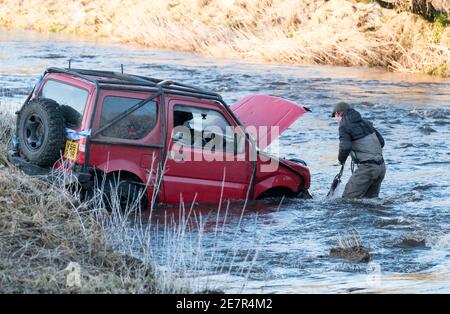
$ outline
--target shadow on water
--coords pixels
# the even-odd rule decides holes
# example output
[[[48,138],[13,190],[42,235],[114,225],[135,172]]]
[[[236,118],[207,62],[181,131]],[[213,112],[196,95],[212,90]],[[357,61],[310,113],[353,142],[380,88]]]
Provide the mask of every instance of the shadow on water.
[[[394,74],[375,69],[247,63],[235,60],[206,58],[189,54],[120,46],[100,42],[82,41],[67,37],[0,31],[0,103],[2,110],[11,111],[18,107],[42,70],[49,66],[66,67],[70,58],[76,67],[115,70],[123,63],[127,72],[181,81],[219,92],[229,104],[247,94],[262,93],[284,97],[309,107],[312,111],[293,124],[269,149],[287,158],[300,158],[308,162],[312,175],[312,200],[290,199],[266,200],[250,203],[242,216],[243,203],[223,203],[219,213],[216,205],[195,205],[193,216],[202,218],[206,225],[201,244],[205,250],[215,246],[215,252],[227,271],[207,272],[198,276],[220,283],[220,288],[228,292],[241,291],[243,273],[236,270],[249,264],[244,252],[257,248],[258,254],[246,278],[246,292],[422,292],[449,291],[450,209],[450,182],[449,178],[450,132],[450,82],[440,78],[418,75]],[[385,156],[387,172],[379,199],[351,201],[326,198],[329,186],[339,167],[336,157],[338,147],[336,123],[329,117],[332,103],[348,101],[373,122],[386,139]],[[370,263],[357,263],[337,258],[322,258],[338,243],[340,235],[355,229],[361,241],[370,253]],[[151,222],[157,224],[167,217],[179,217],[179,207],[168,207],[154,213]],[[351,174],[346,170],[343,179],[344,184]],[[234,260],[225,254],[234,249]]]

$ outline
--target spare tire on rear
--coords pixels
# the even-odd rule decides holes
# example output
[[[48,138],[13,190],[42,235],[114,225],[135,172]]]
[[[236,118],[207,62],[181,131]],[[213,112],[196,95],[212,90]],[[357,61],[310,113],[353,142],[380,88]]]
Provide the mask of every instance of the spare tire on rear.
[[[73,129],[78,129],[81,123],[82,117],[82,115],[77,111],[71,107],[66,105],[60,105],[60,107],[59,107],[65,121],[66,127]]]
[[[21,150],[31,163],[41,166],[51,166],[59,159],[64,148],[66,138],[65,133],[65,121],[62,113],[59,104],[53,100],[45,98],[35,98],[28,102],[20,111],[17,123],[17,131]]]

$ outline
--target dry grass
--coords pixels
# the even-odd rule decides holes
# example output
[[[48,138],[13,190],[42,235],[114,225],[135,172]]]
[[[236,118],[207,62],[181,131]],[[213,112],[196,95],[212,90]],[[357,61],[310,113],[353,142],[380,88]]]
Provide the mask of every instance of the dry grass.
[[[338,239],[338,245],[330,249],[330,257],[337,258],[345,259],[356,262],[370,262],[370,255],[369,251],[363,244],[359,234],[355,229],[354,229],[344,234],[339,234]]]
[[[0,167],[8,165],[8,162],[6,156],[7,149],[10,141],[12,137],[15,123],[15,117],[13,113],[14,107],[3,104],[4,100],[0,97],[0,104],[2,107],[2,111],[0,114]]]
[[[0,172],[0,245],[0,293],[7,293],[125,293],[153,292],[155,288],[152,272],[139,260],[118,253],[107,243],[104,232],[92,216],[79,210],[76,198],[43,182],[3,168]],[[69,272],[65,270],[71,261],[80,266],[80,286],[67,286]]]
[[[152,268],[140,260],[118,253],[108,242],[106,233],[94,215],[86,211],[86,204],[79,201],[78,195],[74,195],[63,189],[34,178],[28,177],[11,167],[6,158],[6,151],[12,135],[15,121],[12,107],[4,105],[0,118],[0,293],[138,293],[153,292],[157,290]],[[69,264],[73,268],[79,268],[79,274],[68,270]]]
[[[46,32],[61,32],[104,37],[115,41],[183,51],[191,51],[213,56],[236,57],[255,61],[272,62],[325,64],[355,66],[381,66],[391,70],[409,72],[423,72],[450,76],[450,32],[447,26],[440,29],[437,36],[435,25],[414,14],[400,10],[387,10],[370,1],[338,0],[252,0],[177,0],[155,1],[132,0],[122,1],[115,0],[83,1],[76,0],[64,1],[25,0],[21,1],[2,0],[0,12],[0,26],[17,29],[28,29]]]
[[[151,268],[140,260],[118,253],[106,240],[106,234],[92,214],[83,210],[84,204],[80,203],[77,197],[55,186],[24,175],[0,164],[0,293],[147,293],[156,291],[155,280]],[[0,147],[0,156],[4,156],[5,145],[3,141]],[[79,273],[70,272],[67,268],[79,268]]]

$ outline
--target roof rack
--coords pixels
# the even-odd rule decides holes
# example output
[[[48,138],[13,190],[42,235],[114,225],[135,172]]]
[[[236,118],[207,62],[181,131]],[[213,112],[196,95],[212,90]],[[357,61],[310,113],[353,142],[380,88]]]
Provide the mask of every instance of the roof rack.
[[[51,67],[46,70],[45,73],[61,73],[68,74],[73,76],[90,82],[94,84],[98,87],[113,89],[130,89],[146,91],[151,91],[163,93],[168,93],[172,95],[177,95],[212,100],[224,108],[235,121],[242,127],[241,123],[234,113],[222,98],[220,94],[208,91],[189,85],[183,84],[168,80],[162,80],[154,78],[137,75],[125,74],[108,71],[88,70],[84,69],[62,68]],[[95,76],[105,78],[107,79],[96,79]]]
[[[122,86],[137,87],[155,88],[164,92],[173,94],[189,96],[216,100],[223,102],[222,98],[219,94],[201,89],[197,87],[168,80],[164,80],[137,75],[119,73],[110,71],[90,70],[85,69],[65,68],[58,68],[52,67],[47,69],[46,73],[62,73],[71,75],[88,81],[98,85],[101,87],[118,87]],[[101,79],[94,78],[96,77],[101,77]]]

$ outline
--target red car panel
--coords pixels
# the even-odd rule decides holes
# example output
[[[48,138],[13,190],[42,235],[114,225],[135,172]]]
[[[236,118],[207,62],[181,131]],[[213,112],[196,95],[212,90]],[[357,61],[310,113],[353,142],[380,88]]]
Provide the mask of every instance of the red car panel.
[[[161,110],[158,110],[156,125],[148,134],[141,139],[134,140],[108,137],[99,134],[92,140],[89,150],[89,167],[99,169],[105,173],[120,172],[125,175],[132,174],[139,178],[140,182],[149,184],[148,195],[150,201],[153,191],[153,187],[155,183],[157,170],[161,162],[162,133]],[[98,103],[95,116],[93,122],[93,131],[99,130],[100,124],[100,118],[105,98],[109,96],[141,99],[145,99],[151,96],[151,93],[124,91],[101,90],[98,99]]]
[[[231,106],[233,112],[245,127],[255,127],[256,133],[249,130],[256,141],[259,148],[264,149],[277,137],[271,136],[271,127],[276,126],[279,128],[279,135],[307,111],[304,108],[295,103],[282,98],[264,95],[253,95],[242,98]]]

